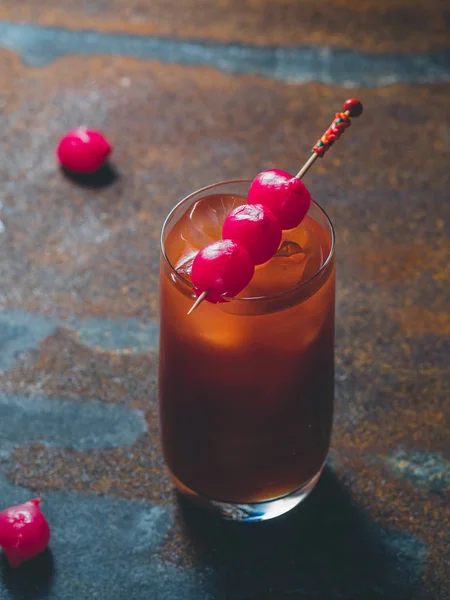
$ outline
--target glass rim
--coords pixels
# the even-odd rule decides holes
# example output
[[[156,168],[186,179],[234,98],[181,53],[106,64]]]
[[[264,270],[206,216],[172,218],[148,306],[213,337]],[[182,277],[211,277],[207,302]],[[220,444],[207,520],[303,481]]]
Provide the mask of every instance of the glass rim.
[[[279,293],[266,296],[258,296],[234,298],[223,297],[227,302],[238,303],[248,303],[262,301],[275,300],[296,292],[304,288],[310,284],[326,270],[333,258],[335,251],[335,230],[332,222],[325,210],[316,202],[311,197],[311,202],[315,205],[325,218],[330,228],[331,236],[331,245],[329,253],[326,259],[319,269],[310,277],[291,288]],[[245,179],[236,179],[223,181],[211,184],[192,192],[180,200],[170,211],[164,221],[161,229],[160,240],[160,245],[161,253],[165,261],[174,275],[179,279],[194,292],[194,287],[191,282],[178,272],[170,260],[167,254],[164,242],[164,234],[174,214],[181,205],[187,202],[195,196],[202,193],[220,186],[236,184],[251,183],[253,180]]]

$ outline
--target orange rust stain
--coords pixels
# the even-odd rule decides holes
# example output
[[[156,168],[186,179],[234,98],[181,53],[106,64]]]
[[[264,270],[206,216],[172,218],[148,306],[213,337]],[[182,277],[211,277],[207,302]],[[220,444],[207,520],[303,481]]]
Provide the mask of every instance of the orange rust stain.
[[[412,306],[401,309],[388,309],[389,316],[395,321],[401,324],[404,331],[409,335],[426,334],[430,334],[438,336],[446,335],[450,335],[450,313],[442,312],[434,312],[426,308],[416,306]]]
[[[363,269],[364,273],[370,278],[381,284],[414,279],[420,277],[424,271],[431,271],[436,278],[443,278],[443,269],[448,270],[448,261],[450,250],[444,245],[435,249],[425,244],[408,245],[404,244],[383,244],[376,248],[367,251],[361,250],[354,258]]]

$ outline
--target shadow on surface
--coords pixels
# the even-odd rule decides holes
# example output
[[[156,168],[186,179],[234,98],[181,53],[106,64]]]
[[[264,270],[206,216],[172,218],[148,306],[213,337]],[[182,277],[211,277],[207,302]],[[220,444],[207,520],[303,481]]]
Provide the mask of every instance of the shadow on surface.
[[[92,173],[78,173],[71,171],[65,167],[61,166],[60,168],[65,177],[71,181],[82,187],[98,189],[96,188],[103,188],[111,185],[119,179],[120,175],[117,169],[110,163],[106,162],[96,171]]]
[[[210,582],[220,600],[301,600],[338,598],[342,600],[410,600],[419,589],[425,556],[425,549],[421,541],[406,532],[385,529],[372,521],[359,507],[355,506],[331,470],[326,468],[317,488],[301,507],[289,515],[261,524],[241,524],[222,521],[202,513],[180,498],[182,524],[197,565],[210,573]]]
[[[55,575],[53,556],[51,550],[48,549],[35,558],[22,564],[20,567],[15,569],[11,568],[4,554],[2,554],[0,562],[0,579],[14,600],[37,600],[47,597],[51,591],[52,583]]]

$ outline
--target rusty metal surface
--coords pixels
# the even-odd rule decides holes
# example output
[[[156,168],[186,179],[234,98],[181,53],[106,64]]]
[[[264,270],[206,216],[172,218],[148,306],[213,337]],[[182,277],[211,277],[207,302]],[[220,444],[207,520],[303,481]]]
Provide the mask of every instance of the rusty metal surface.
[[[251,0],[223,0],[219,2],[183,0],[114,0],[107,2],[100,0],[81,0],[76,3],[66,0],[56,3],[52,0],[41,0],[38,5],[34,0],[9,1],[1,0],[0,5],[0,19],[64,26],[73,29],[84,28],[145,34],[221,40],[225,41],[238,40],[262,45],[271,44],[287,45],[308,43],[352,47],[368,50],[430,51],[449,47],[449,10],[445,0],[430,0],[426,3],[421,0],[373,0],[330,0],[321,3],[314,0]]]
[[[449,352],[450,341],[449,293],[449,84],[377,86],[349,91],[344,85],[298,84],[252,74],[238,76],[223,72],[216,65],[195,67],[115,56],[65,56],[41,69],[25,66],[14,49],[0,49],[1,96],[0,199],[0,507],[40,494],[53,530],[51,551],[16,572],[0,560],[0,600],[147,599],[301,600],[314,598],[438,600],[449,598]],[[223,179],[250,177],[271,165],[293,172],[347,95],[360,96],[367,111],[306,180],[315,198],[327,209],[336,227],[338,242],[337,359],[335,428],[329,465],[316,491],[294,515],[267,525],[240,527],[213,522],[176,501],[159,449],[156,399],[158,244],[159,228],[170,207],[190,190]],[[115,146],[111,170],[97,187],[68,179],[55,165],[54,148],[59,135],[82,122],[104,130]],[[0,7],[0,16],[76,27],[85,25],[133,31],[132,15],[139,3],[93,3],[68,7],[36,12],[31,2]],[[247,3],[236,15],[235,29],[223,18],[219,34],[211,25],[211,36],[263,43],[299,41],[292,27],[281,40],[277,28],[263,35],[256,19],[270,19],[270,8],[258,14],[261,3]],[[422,51],[443,46],[430,23],[428,35],[409,35],[394,47]],[[376,51],[374,2],[367,11],[342,3],[367,21],[367,46]],[[175,15],[169,32],[145,24],[145,32],[180,34],[181,14]],[[437,2],[424,9],[443,18]]]

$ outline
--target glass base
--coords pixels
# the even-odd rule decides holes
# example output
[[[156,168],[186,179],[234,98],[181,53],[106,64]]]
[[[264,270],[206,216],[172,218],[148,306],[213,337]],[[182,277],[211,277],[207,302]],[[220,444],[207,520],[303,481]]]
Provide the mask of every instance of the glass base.
[[[198,506],[216,514],[225,519],[230,520],[244,522],[257,522],[269,520],[282,515],[292,510],[302,502],[310,493],[314,488],[320,478],[323,467],[314,476],[299,488],[287,495],[270,500],[252,503],[241,503],[223,502],[211,499],[200,495],[183,484],[174,477],[175,483],[179,492],[193,502]]]

